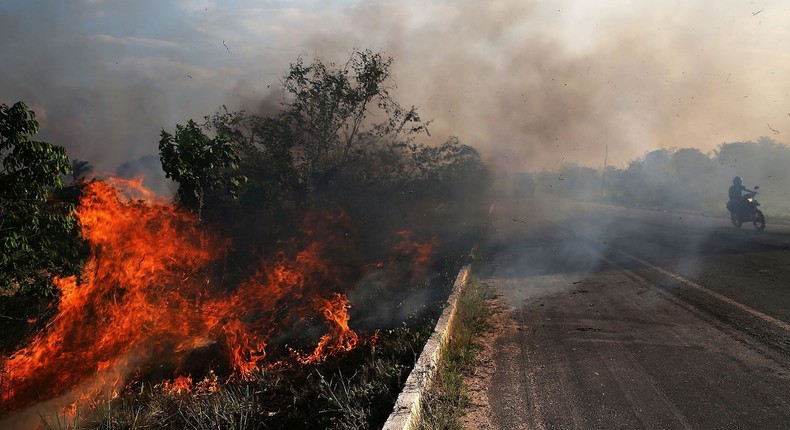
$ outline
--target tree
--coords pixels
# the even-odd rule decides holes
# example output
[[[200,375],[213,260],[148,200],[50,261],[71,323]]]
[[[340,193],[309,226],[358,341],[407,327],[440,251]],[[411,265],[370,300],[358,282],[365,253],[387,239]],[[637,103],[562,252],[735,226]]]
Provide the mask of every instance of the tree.
[[[459,223],[471,224],[469,218],[460,215],[469,195],[481,195],[488,182],[487,173],[477,151],[453,138],[438,147],[415,142],[422,133],[428,134],[427,123],[422,121],[415,107],[404,108],[391,97],[390,92],[395,86],[390,71],[393,58],[369,51],[354,51],[346,63],[338,65],[318,59],[311,62],[298,59],[282,79],[284,97],[280,106],[263,114],[229,111],[224,105],[198,128],[193,122],[186,127],[177,126],[177,137],[163,132],[160,147],[163,168],[179,185],[179,202],[198,207],[201,191],[207,188],[200,178],[212,177],[211,182],[222,184],[222,176],[242,175],[248,180],[237,189],[238,200],[229,205],[213,193],[211,201],[205,203],[204,222],[215,226],[233,241],[231,260],[235,267],[258,264],[261,255],[276,252],[281,243],[299,236],[303,214],[318,211],[341,211],[354,219],[360,236],[373,248],[385,242],[388,232],[431,226],[425,219],[433,217],[445,232],[450,230],[447,213],[452,213]],[[204,161],[183,158],[206,153],[211,145],[207,133],[234,149],[239,168],[203,169]]]
[[[365,144],[376,142],[393,143],[419,133],[426,132],[427,123],[423,123],[414,107],[405,109],[392,99],[389,93],[390,69],[392,58],[368,50],[353,52],[347,63],[341,67],[318,60],[306,66],[302,59],[291,65],[289,74],[284,78],[284,90],[289,98],[283,117],[292,132],[291,139],[297,172],[309,191],[327,186],[343,174],[349,165],[365,153]],[[377,122],[372,119],[376,116],[383,118]]]
[[[213,138],[208,137],[192,119],[184,126],[176,124],[175,136],[162,129],[159,145],[160,157],[166,177],[171,178],[180,184],[177,193],[180,204],[197,212],[199,219],[202,215],[207,193],[214,191],[221,191],[235,197],[239,184],[245,181],[245,177],[235,174],[240,159],[237,149],[224,133],[220,132]]]
[[[70,213],[74,205],[53,198],[53,193],[64,188],[62,175],[71,174],[69,159],[63,147],[45,142],[32,140],[31,136],[39,132],[39,124],[34,113],[21,101],[10,107],[5,104],[0,104],[0,159],[2,163],[0,170],[0,288],[15,290],[34,289],[41,292],[49,291],[50,277],[53,273],[74,273],[78,270],[85,247],[79,242],[77,220]]]
[[[238,150],[240,157],[238,171],[248,179],[240,196],[242,205],[257,205],[264,201],[267,210],[273,210],[276,202],[282,204],[294,203],[296,194],[304,195],[304,184],[299,181],[295,166],[293,150],[294,146],[293,132],[285,113],[280,113],[265,117],[257,115],[250,115],[242,111],[230,112],[225,105],[214,115],[205,117],[204,129],[226,136]]]
[[[283,225],[284,213],[303,210],[310,205],[324,206],[338,204],[355,188],[384,185],[397,176],[396,170],[410,160],[406,148],[419,133],[428,131],[414,108],[403,108],[389,96],[389,89],[393,87],[389,69],[392,59],[381,54],[368,51],[354,51],[346,63],[340,66],[317,59],[309,64],[299,58],[283,79],[284,98],[280,109],[265,116],[231,111],[223,106],[216,114],[207,117],[203,129],[228,139],[241,155],[238,171],[249,180],[239,191],[240,210],[230,215],[226,211],[221,218],[254,218],[255,222],[272,217],[277,217],[275,225]]]

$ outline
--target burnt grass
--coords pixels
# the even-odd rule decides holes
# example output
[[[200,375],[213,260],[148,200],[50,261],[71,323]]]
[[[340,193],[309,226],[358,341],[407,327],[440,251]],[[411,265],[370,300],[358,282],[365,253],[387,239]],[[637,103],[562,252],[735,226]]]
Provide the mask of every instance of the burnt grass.
[[[130,384],[122,395],[114,400],[101,402],[80,409],[77,416],[65,419],[61,417],[42,417],[42,424],[47,428],[158,429],[166,428],[181,429],[289,429],[296,428],[315,429],[336,428],[341,429],[380,428],[390,413],[405,380],[432,330],[433,325],[429,320],[420,325],[379,331],[377,342],[364,341],[362,345],[349,352],[331,357],[322,363],[303,365],[284,362],[256,372],[250,380],[218,380],[215,389],[210,390],[198,388],[189,393],[172,393],[162,388],[161,384],[144,383]]]
[[[76,416],[41,415],[42,428],[61,429],[304,429],[380,429],[391,412],[398,395],[432,330],[446,300],[458,270],[466,258],[456,257],[435,262],[434,269],[443,268],[422,285],[404,289],[412,294],[420,294],[425,302],[420,307],[411,307],[407,316],[389,327],[373,329],[362,319],[355,328],[354,308],[352,308],[351,328],[356,330],[360,337],[359,345],[353,350],[331,356],[319,363],[302,364],[293,358],[292,348],[309,352],[308,345],[316,340],[306,337],[288,339],[288,343],[271,344],[267,356],[273,364],[263,368],[245,380],[233,376],[228,368],[218,364],[211,350],[198,351],[180,371],[158,367],[140,371],[117,398],[80,405]],[[177,393],[164,387],[162,383],[190,367],[194,384],[191,392]],[[402,296],[394,295],[388,298],[393,307],[399,307]],[[363,309],[356,309],[361,316],[368,312]]]

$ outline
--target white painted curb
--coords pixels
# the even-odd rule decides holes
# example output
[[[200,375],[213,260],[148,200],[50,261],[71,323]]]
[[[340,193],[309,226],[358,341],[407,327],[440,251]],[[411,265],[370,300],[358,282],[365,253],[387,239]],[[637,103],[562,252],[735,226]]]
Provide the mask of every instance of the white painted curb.
[[[459,272],[454,283],[452,291],[448,299],[447,305],[438,321],[432,334],[427,341],[394,406],[393,411],[383,426],[382,430],[410,430],[416,428],[420,420],[421,405],[424,394],[431,384],[436,373],[438,362],[443,354],[450,335],[450,328],[455,317],[458,296],[467,283],[470,268],[467,264]]]

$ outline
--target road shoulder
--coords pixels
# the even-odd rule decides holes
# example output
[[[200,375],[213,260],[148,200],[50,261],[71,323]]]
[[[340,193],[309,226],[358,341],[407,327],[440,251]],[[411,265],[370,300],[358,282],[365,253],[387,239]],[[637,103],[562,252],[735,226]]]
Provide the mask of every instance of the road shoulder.
[[[474,368],[465,377],[465,384],[468,390],[469,403],[461,419],[463,427],[469,429],[495,429],[489,397],[493,376],[496,370],[494,358],[496,345],[500,337],[505,333],[515,331],[517,327],[514,320],[510,318],[501,297],[497,296],[488,303],[491,313],[485,331],[479,336],[479,353]]]

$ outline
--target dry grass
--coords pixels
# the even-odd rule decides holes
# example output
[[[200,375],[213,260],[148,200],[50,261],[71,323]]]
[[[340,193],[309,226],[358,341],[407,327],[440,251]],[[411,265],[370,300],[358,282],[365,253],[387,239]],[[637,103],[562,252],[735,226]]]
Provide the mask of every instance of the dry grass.
[[[366,344],[346,354],[315,365],[291,365],[268,369],[255,374],[253,379],[248,381],[219,381],[218,389],[211,392],[176,394],[164,392],[159,385],[139,384],[118,398],[81,408],[76,416],[41,416],[41,426],[46,429],[181,429],[204,430],[229,429],[352,429],[381,427],[392,409],[395,400],[424,343],[430,334],[432,325],[425,324],[417,328],[401,328],[381,332],[376,346]]]
[[[488,287],[472,277],[459,296],[457,304],[457,313],[451,331],[452,335],[447,344],[445,353],[441,359],[436,377],[422,404],[420,428],[426,430],[462,429],[460,418],[469,399],[463,377],[475,364],[479,348],[476,338],[485,329],[490,313],[489,300],[492,296]]]

